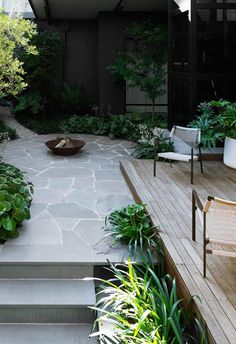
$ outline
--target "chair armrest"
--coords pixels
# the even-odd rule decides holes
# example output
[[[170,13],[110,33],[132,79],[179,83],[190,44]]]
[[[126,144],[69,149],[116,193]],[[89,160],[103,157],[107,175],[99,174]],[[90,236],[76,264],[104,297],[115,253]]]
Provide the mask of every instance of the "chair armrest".
[[[192,190],[193,200],[194,198],[195,204],[199,209],[199,210],[203,212],[203,208],[204,209],[201,201],[198,194],[195,190]]]

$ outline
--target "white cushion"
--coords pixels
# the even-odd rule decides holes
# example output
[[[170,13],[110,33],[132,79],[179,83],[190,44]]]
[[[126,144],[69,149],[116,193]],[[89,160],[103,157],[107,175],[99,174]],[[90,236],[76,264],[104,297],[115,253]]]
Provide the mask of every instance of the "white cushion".
[[[191,155],[183,154],[172,152],[162,152],[164,153],[159,153],[158,156],[160,158],[168,159],[168,160],[185,161],[190,161],[191,159]],[[193,160],[198,160],[198,156],[194,155],[193,158]]]

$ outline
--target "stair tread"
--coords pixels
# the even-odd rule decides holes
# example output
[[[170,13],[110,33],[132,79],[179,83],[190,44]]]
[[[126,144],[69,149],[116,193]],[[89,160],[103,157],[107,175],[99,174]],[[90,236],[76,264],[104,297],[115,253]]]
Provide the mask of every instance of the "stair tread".
[[[57,280],[53,279],[47,280],[31,280],[27,279],[21,280],[12,279],[8,280],[0,280],[0,307],[10,306],[9,307],[26,305],[24,306],[56,306],[68,306],[77,307],[90,306],[96,304],[95,290],[93,281],[84,280],[80,279],[76,280]]]
[[[92,324],[65,324],[67,325],[61,324],[56,325],[48,324],[10,324],[8,325],[4,324],[0,324],[0,328],[1,338],[4,338],[4,343],[7,344],[43,344],[41,343],[50,344],[94,344],[98,342],[93,338],[89,339],[88,337],[91,332]]]

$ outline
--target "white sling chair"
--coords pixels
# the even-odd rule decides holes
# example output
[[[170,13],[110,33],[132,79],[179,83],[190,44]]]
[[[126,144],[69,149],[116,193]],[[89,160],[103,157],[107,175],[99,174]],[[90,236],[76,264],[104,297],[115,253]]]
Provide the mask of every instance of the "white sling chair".
[[[174,143],[175,152],[165,152],[157,154],[155,149],[154,158],[154,177],[156,174],[156,163],[157,157],[166,159],[170,161],[176,161],[191,162],[191,184],[193,184],[193,164],[194,160],[199,160],[200,162],[201,173],[203,173],[202,159],[201,152],[201,130],[198,128],[193,128],[177,126],[174,126],[171,131],[168,139]],[[194,152],[197,148],[197,154]]]
[[[228,248],[236,249],[236,202],[221,199],[209,196],[203,206],[196,191],[194,189],[192,192],[192,240],[196,241],[196,210],[198,211],[203,230],[203,276],[206,277],[206,254],[211,254],[236,258],[236,251],[230,250]],[[208,245],[220,245],[223,249],[214,249]]]

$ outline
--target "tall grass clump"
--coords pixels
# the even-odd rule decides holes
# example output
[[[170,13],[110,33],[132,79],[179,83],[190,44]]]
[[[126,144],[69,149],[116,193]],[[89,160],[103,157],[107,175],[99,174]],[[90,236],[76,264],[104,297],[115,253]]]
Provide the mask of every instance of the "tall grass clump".
[[[112,265],[110,269],[115,278],[108,280],[100,280],[103,284],[98,294],[98,302],[95,309],[98,313],[98,317],[95,323],[95,327],[100,325],[105,322],[111,324],[113,328],[112,332],[108,334],[101,330],[91,335],[93,336],[99,336],[102,343],[107,344],[170,344],[192,344],[199,343],[206,344],[207,340],[204,329],[200,322],[190,310],[191,301],[187,310],[185,310],[182,301],[178,297],[177,292],[176,281],[168,275],[159,278],[151,265],[141,266],[128,262],[127,264],[116,266]]]

